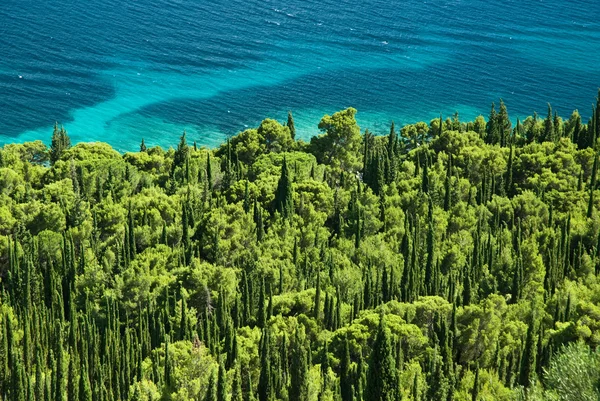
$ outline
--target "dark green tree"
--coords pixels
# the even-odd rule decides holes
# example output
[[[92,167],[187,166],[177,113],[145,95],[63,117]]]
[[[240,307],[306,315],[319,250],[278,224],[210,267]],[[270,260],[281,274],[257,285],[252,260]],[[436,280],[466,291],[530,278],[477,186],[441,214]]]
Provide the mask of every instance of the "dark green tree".
[[[351,369],[350,350],[349,343],[347,335],[344,339],[342,353],[340,361],[340,392],[342,401],[353,401],[354,397],[353,384],[353,377]]]
[[[290,134],[292,139],[295,139],[296,131],[293,116],[291,111],[288,111],[287,124],[288,129],[289,127]]]
[[[227,386],[226,382],[227,378],[223,361],[221,360],[219,363],[218,373],[217,392],[217,401],[228,401],[227,392]]]
[[[594,158],[594,162],[592,170],[592,174],[590,184],[590,189],[588,205],[587,213],[587,217],[590,218],[592,217],[594,206],[594,194],[596,185],[598,165],[598,154],[596,153]]]
[[[306,348],[305,348],[303,339],[297,329],[296,335],[294,340],[290,370],[290,385],[288,393],[289,395],[289,401],[308,401],[308,361]]]
[[[289,219],[293,214],[294,209],[293,200],[293,196],[292,179],[287,164],[286,158],[284,155],[280,177],[275,194],[274,205],[274,210],[280,213],[283,219]]]
[[[271,401],[272,393],[271,359],[270,348],[271,348],[269,331],[268,328],[264,328],[262,332],[260,352],[261,356],[260,373],[258,385],[258,401]]]
[[[71,147],[71,142],[66,130],[61,126],[59,130],[57,122],[55,124],[51,142],[50,153],[50,161],[52,165],[59,160],[63,152]]]
[[[211,374],[207,390],[204,399],[204,401],[216,401],[218,400],[217,391],[217,380],[215,376],[216,376],[214,370]]]
[[[500,136],[499,132],[497,112],[496,112],[494,103],[492,103],[491,109],[489,117],[486,128],[486,143],[491,144],[498,144],[500,140]]]
[[[479,390],[480,385],[479,380],[479,365],[477,365],[475,369],[475,375],[473,387],[472,392],[472,401],[478,401],[479,397]]]
[[[389,331],[387,328],[383,313],[380,318],[379,328],[373,346],[367,376],[366,399],[374,401],[395,401],[398,394],[398,384],[397,375]]]
[[[529,387],[531,384],[535,373],[536,359],[537,346],[536,342],[538,337],[535,328],[535,319],[532,313],[528,327],[525,345],[521,359],[521,362],[519,378],[519,384],[525,387]]]
[[[184,129],[182,136],[180,137],[180,141],[175,152],[174,159],[173,163],[175,167],[183,167],[189,155],[189,147],[187,143],[186,135],[186,131]]]

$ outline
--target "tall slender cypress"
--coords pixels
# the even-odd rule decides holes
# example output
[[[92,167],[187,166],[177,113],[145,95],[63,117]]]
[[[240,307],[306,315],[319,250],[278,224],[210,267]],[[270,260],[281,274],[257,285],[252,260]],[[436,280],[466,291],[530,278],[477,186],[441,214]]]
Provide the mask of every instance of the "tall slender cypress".
[[[399,390],[398,385],[397,376],[390,336],[386,324],[383,313],[380,318],[379,328],[373,346],[368,371],[368,375],[366,391],[366,399],[373,401],[395,401]]]
[[[588,204],[587,215],[588,218],[591,218],[593,213],[594,203],[594,193],[596,185],[597,174],[598,164],[598,155],[596,151],[595,153],[594,162],[592,170],[592,173],[590,185],[590,191]]]
[[[278,184],[275,195],[274,204],[274,209],[285,219],[289,219],[293,214],[293,198],[292,179],[287,164],[286,156],[284,156],[282,165],[280,178]]]
[[[290,376],[289,401],[308,401],[308,362],[306,349],[304,345],[304,341],[299,332],[298,328],[296,334],[294,341],[290,369]]]

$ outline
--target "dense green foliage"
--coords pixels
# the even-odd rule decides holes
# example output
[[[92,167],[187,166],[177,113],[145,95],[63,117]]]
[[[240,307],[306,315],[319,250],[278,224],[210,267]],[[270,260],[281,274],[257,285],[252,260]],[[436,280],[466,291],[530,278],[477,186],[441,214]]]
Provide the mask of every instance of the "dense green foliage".
[[[505,103],[472,122],[460,122],[459,115],[408,125],[383,137],[360,131],[352,108],[324,117],[318,126],[322,133],[307,143],[296,139],[291,112],[285,125],[271,119],[240,133],[215,150],[188,145],[185,132],[175,150],[140,145],[140,152],[121,155],[105,143],[71,143],[65,130],[56,126],[50,149],[40,142],[5,145],[0,152],[0,400],[114,401],[119,400],[296,401],[598,399],[600,378],[600,286],[600,199],[597,182],[600,99],[586,124],[577,111],[564,121],[549,106],[546,120],[534,115],[512,126]]]

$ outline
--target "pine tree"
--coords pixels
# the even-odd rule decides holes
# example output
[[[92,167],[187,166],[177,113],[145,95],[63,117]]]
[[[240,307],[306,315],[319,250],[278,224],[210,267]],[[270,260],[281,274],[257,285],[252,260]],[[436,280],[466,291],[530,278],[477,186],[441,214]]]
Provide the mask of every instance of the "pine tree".
[[[274,209],[279,212],[282,218],[289,219],[293,214],[293,196],[292,181],[285,156],[284,156],[282,165],[281,174],[275,194],[274,205]]]
[[[390,337],[385,321],[385,316],[381,314],[379,327],[372,350],[368,371],[368,377],[366,390],[366,399],[373,401],[395,401],[398,393],[398,388],[397,375]]]

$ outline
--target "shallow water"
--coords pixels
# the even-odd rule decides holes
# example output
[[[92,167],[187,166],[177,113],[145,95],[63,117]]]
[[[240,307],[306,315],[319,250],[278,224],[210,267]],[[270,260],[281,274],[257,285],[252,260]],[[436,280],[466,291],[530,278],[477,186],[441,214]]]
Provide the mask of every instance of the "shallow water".
[[[54,121],[64,124],[74,141],[107,141],[120,150],[136,150],[143,136],[148,145],[175,146],[183,130],[200,145],[215,146],[225,138],[270,117],[285,121],[288,109],[293,111],[299,137],[307,138],[317,133],[317,124],[322,115],[353,105],[362,128],[385,133],[393,119],[397,125],[460,112],[462,120],[488,114],[491,102],[503,98],[513,119],[531,114],[535,110],[545,116],[547,101],[565,118],[577,107],[587,121],[600,81],[600,3],[595,1],[562,2],[557,0],[492,2],[480,0],[382,2],[372,0],[344,5],[333,1],[276,1],[118,0],[69,2],[54,0],[3,0],[0,10],[0,117],[3,122],[0,143],[38,139],[49,141]]]

